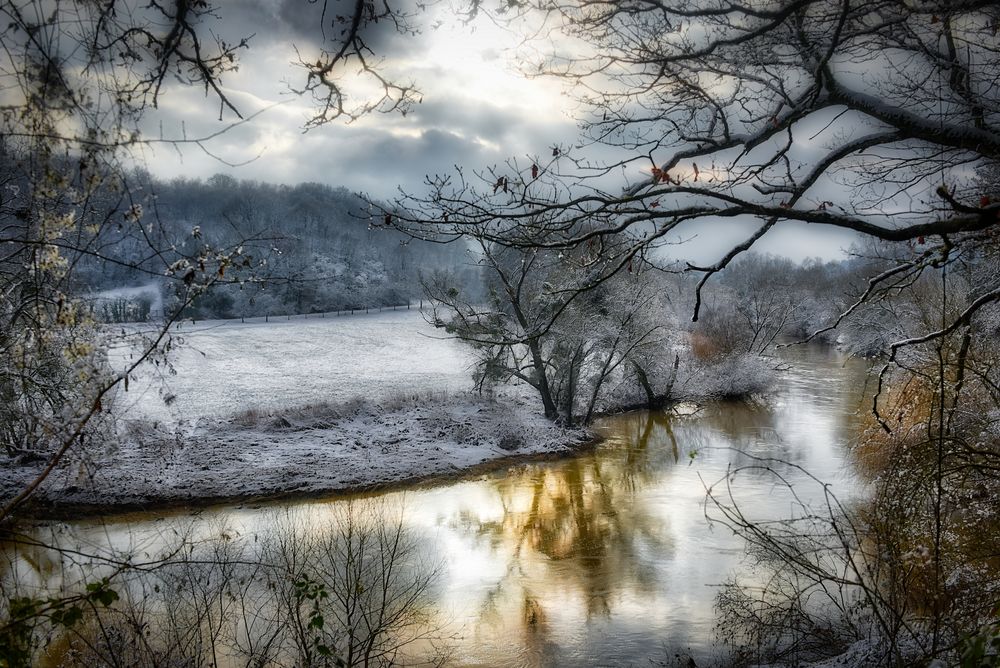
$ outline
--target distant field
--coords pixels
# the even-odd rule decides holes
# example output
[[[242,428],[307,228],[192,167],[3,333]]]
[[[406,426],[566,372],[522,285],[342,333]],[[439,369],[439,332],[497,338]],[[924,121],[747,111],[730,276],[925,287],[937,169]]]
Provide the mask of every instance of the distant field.
[[[338,402],[355,397],[376,398],[400,392],[466,390],[470,385],[467,353],[457,341],[445,338],[446,333],[427,324],[418,310],[346,316],[275,318],[269,322],[209,321],[183,324],[171,330],[184,344],[170,355],[177,375],[148,369],[121,399],[132,414],[171,421],[239,412],[246,409],[294,406],[326,401]],[[161,396],[176,396],[168,407]]]

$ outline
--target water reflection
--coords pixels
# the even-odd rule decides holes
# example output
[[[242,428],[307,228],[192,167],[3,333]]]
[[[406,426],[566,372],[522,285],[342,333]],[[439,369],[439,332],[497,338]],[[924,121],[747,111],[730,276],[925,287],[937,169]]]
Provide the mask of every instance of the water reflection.
[[[708,404],[694,416],[679,417],[663,412],[640,412],[605,419],[598,428],[607,440],[595,450],[569,460],[520,466],[479,479],[378,496],[383,505],[401,511],[408,529],[423,538],[428,562],[442,565],[434,603],[456,638],[449,648],[450,665],[570,666],[575,665],[649,665],[649,660],[667,660],[676,652],[689,652],[700,662],[712,655],[715,587],[740,567],[742,544],[730,533],[705,521],[705,489],[733,467],[751,462],[750,457],[771,457],[797,464],[842,488],[850,484],[843,446],[856,426],[855,412],[865,409],[862,398],[866,369],[822,348],[793,349],[784,358],[793,366],[779,389],[768,401]],[[149,518],[127,518],[115,523],[76,522],[55,540],[83,544],[155,545],[157,523]],[[789,505],[765,474],[749,472],[738,481],[740,503],[750,513],[761,518],[785,516]],[[194,517],[191,531],[206,533],[219,517],[241,534],[265,537],[276,530],[269,509],[220,509]],[[21,551],[21,569],[51,584],[60,566],[46,563],[47,555]],[[348,500],[295,504],[298,514],[327,517]],[[50,525],[36,529],[39,535],[54,531]],[[782,471],[794,479],[797,469]]]
[[[635,452],[618,461],[599,452],[555,465],[534,467],[493,483],[501,511],[494,517],[484,520],[469,511],[459,511],[452,526],[457,533],[473,536],[475,546],[488,546],[489,557],[503,563],[502,575],[484,586],[482,611],[475,623],[476,634],[488,648],[492,637],[505,642],[518,635],[526,641],[522,651],[507,660],[548,665],[562,654],[564,627],[561,618],[574,611],[584,626],[612,618],[624,592],[634,599],[652,603],[657,595],[657,563],[673,551],[669,528],[648,512],[648,508],[636,494],[636,478],[642,475]],[[479,658],[485,663],[496,657],[488,654]]]

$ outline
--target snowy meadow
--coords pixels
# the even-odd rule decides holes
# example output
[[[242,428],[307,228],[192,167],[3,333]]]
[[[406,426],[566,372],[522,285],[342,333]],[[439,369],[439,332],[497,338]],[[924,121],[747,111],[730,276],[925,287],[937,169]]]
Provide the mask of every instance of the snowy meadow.
[[[563,429],[540,416],[522,391],[506,391],[501,402],[471,392],[467,352],[451,336],[427,323],[422,312],[415,308],[365,314],[286,318],[247,323],[219,321],[177,323],[171,331],[177,350],[167,365],[148,365],[111,408],[125,416],[115,437],[78,453],[49,476],[36,498],[58,514],[239,501],[374,489],[468,472],[494,462],[568,453],[594,437],[586,431]],[[12,495],[40,472],[42,462],[6,469],[0,479],[5,495]],[[116,351],[121,363],[131,352]]]
[[[413,309],[367,313],[318,315],[253,319],[245,324],[237,320],[180,321],[170,329],[179,345],[167,368],[146,367],[127,392],[116,397],[128,414],[172,422],[207,417],[224,417],[251,410],[265,411],[358,399],[377,400],[399,395],[466,392],[471,386],[468,351],[453,337],[429,324],[414,304]],[[124,349],[117,354],[127,357]]]

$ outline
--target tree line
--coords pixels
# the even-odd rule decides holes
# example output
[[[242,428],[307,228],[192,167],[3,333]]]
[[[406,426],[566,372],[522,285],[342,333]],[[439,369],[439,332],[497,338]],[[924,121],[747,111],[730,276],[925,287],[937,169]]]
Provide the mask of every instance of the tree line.
[[[103,295],[97,299],[97,315],[101,320],[122,321],[151,315],[147,300],[160,296],[161,312],[173,312],[184,299],[184,286],[156,276],[155,258],[150,258],[148,236],[155,236],[155,244],[187,256],[204,247],[242,247],[244,254],[254,257],[255,274],[230,281],[222,279],[179,311],[182,317],[223,318],[300,314],[400,305],[421,297],[419,275],[432,270],[448,270],[473,285],[477,279],[462,246],[430,243],[396,231],[375,228],[367,201],[348,190],[317,183],[305,183],[289,186],[242,180],[219,174],[204,181],[193,179],[158,180],[142,172],[146,229],[125,225],[106,230],[98,243],[116,248],[114,261],[98,256],[82,256],[75,273],[81,292]],[[123,297],[120,289],[152,282],[149,293],[132,298]]]

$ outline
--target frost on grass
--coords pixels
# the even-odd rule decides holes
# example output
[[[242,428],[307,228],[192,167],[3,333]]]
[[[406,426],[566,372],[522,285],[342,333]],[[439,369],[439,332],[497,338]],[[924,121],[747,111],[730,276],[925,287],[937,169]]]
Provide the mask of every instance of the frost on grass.
[[[585,431],[568,431],[531,412],[530,407],[510,396],[502,404],[465,395],[399,394],[372,401],[357,399],[335,404],[319,404],[291,410],[248,411],[226,419],[201,419],[183,434],[146,424],[136,424],[113,445],[87,448],[87,455],[68,462],[50,477],[40,490],[38,501],[63,505],[118,506],[316,494],[363,489],[452,474],[504,457],[565,453],[589,438]],[[35,465],[5,468],[0,473],[0,488],[5,499],[17,491],[39,468]]]
[[[134,378],[130,391],[116,397],[122,411],[133,417],[144,417],[173,425],[191,419],[232,414],[252,408],[271,410],[327,402],[346,402],[357,396],[380,399],[401,392],[460,392],[471,388],[470,356],[463,345],[427,323],[419,310],[415,309],[350,316],[275,318],[269,322],[205,321],[180,323],[170,330],[176,345],[172,346],[169,364],[149,365]],[[112,351],[112,362],[127,362],[131,350]]]
[[[562,452],[587,437],[581,432],[568,432],[546,421],[527,398],[516,392],[491,402],[469,394],[468,352],[456,341],[444,337],[415,310],[379,314],[248,323],[221,321],[181,325],[169,364],[148,366],[114,402],[114,412],[123,427],[114,439],[82,443],[38,491],[40,502],[105,506],[187,502],[329,492],[362,489],[452,473],[504,457]],[[41,459],[0,466],[0,496],[10,498],[42,469]],[[127,359],[131,352],[123,348],[111,352],[112,363]]]

